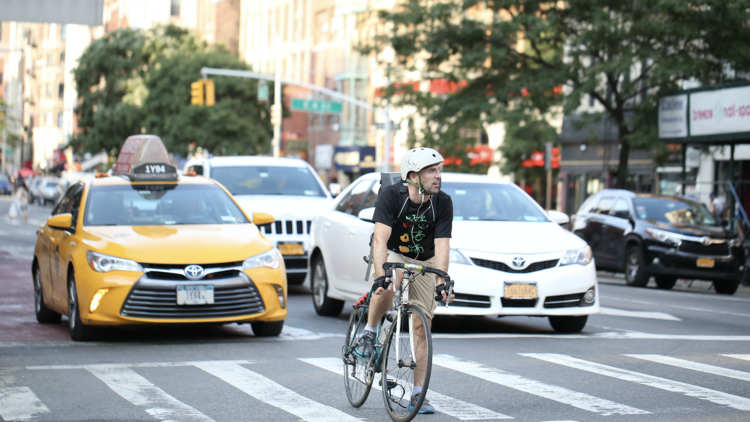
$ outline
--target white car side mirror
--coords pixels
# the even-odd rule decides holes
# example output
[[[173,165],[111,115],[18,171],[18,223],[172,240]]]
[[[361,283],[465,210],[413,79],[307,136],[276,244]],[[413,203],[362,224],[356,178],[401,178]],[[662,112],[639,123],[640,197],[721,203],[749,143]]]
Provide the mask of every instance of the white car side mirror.
[[[362,220],[372,222],[374,217],[375,208],[373,207],[369,207],[371,208],[366,208],[361,210],[358,214],[358,218]]]
[[[549,218],[554,222],[560,225],[568,224],[570,221],[570,219],[567,214],[558,211],[552,210],[551,209],[548,213]]]
[[[330,183],[329,186],[329,190],[332,196],[334,197],[338,196],[341,192],[341,185],[337,183]]]

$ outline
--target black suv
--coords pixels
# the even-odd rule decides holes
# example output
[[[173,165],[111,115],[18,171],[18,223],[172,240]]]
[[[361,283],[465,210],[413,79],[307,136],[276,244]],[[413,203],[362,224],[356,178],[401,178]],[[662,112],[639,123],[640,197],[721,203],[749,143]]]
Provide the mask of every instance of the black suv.
[[[745,260],[742,240],[733,233],[718,225],[704,205],[687,199],[634,193],[626,190],[607,189],[597,193],[586,200],[572,220],[572,231],[586,241],[592,249],[597,269],[624,273],[627,285],[644,287],[653,275],[660,289],[671,289],[679,278],[713,280],[716,292],[724,294],[734,294],[742,280]]]

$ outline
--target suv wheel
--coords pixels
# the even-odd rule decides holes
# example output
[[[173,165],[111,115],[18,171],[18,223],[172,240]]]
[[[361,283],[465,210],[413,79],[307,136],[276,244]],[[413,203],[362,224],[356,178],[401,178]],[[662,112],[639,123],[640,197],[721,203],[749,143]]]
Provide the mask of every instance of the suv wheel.
[[[660,276],[656,276],[655,279],[657,287],[657,288],[667,290],[672,289],[676,283],[677,279],[676,277]]]
[[[716,292],[720,294],[733,295],[737,290],[739,286],[740,282],[738,281],[714,281],[714,288]]]
[[[549,316],[549,320],[550,324],[556,332],[567,333],[574,333],[579,332],[586,326],[588,315],[583,316]]]
[[[335,316],[340,314],[343,309],[344,301],[333,299],[327,296],[328,285],[327,274],[325,268],[324,261],[321,254],[314,259],[312,267],[311,281],[313,293],[312,297],[315,309],[318,315],[325,316]]]
[[[625,270],[625,279],[627,285],[639,287],[644,287],[647,285],[649,277],[645,274],[644,263],[642,252],[639,246],[636,245],[629,248],[626,255]]]

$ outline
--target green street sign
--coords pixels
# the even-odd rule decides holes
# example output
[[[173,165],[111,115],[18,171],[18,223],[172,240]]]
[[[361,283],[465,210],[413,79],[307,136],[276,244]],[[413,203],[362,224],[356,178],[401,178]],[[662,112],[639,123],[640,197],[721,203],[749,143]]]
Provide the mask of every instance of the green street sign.
[[[331,114],[341,114],[343,110],[343,103],[339,102],[312,100],[292,99],[291,108],[292,110]]]
[[[260,81],[263,82],[258,84],[258,88],[257,97],[258,101],[268,101],[269,97],[269,88],[265,81]]]

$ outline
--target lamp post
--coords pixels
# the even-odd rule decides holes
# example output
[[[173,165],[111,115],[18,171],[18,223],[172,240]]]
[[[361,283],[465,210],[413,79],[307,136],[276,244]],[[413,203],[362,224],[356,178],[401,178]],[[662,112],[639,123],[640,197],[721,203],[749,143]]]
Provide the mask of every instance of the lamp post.
[[[1,166],[0,171],[4,174],[6,170],[6,160],[7,138],[7,130],[4,124],[3,126],[2,137],[2,151]],[[24,58],[24,49],[20,48],[3,48],[5,49],[0,49],[0,53],[11,52],[21,52],[21,57],[20,61],[23,62]],[[0,108],[4,114],[3,118],[7,118],[7,111],[17,111],[22,113],[22,109],[15,108],[4,106],[0,106]],[[21,157],[23,158],[23,139],[21,136]],[[23,159],[21,161],[21,167],[23,164]]]

